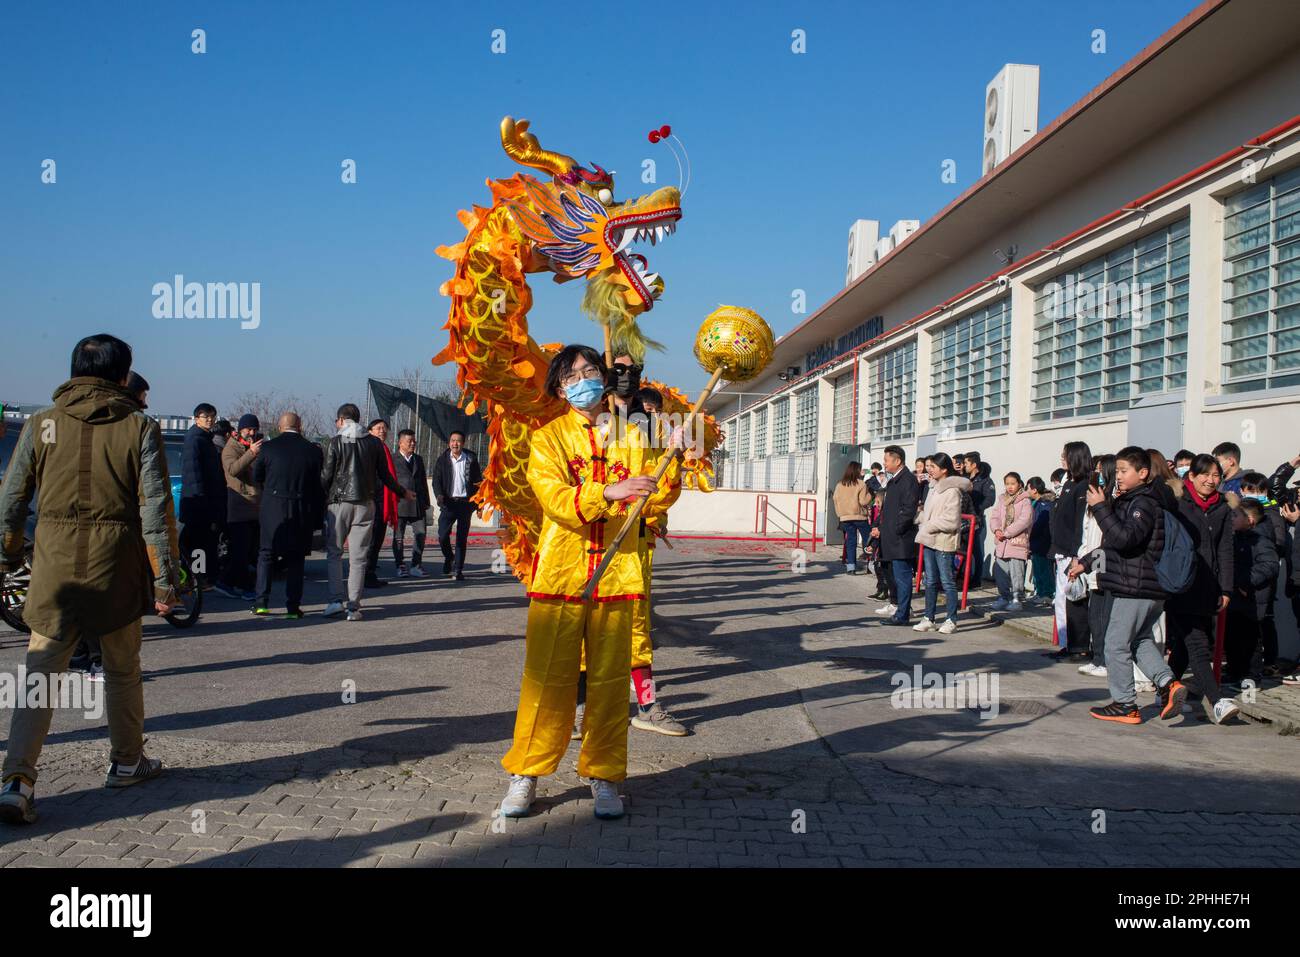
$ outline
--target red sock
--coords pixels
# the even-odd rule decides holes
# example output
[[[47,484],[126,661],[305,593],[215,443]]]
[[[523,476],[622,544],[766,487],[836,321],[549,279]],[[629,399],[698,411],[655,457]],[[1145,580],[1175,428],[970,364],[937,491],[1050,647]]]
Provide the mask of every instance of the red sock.
[[[633,685],[636,693],[639,707],[646,708],[655,701],[655,693],[652,672],[650,666],[633,668],[631,673]]]

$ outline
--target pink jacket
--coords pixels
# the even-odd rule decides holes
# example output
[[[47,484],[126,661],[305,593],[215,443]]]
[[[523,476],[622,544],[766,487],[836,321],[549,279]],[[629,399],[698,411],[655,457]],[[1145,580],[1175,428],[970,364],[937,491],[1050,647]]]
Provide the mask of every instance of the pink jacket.
[[[995,555],[999,558],[1027,560],[1030,554],[1029,545],[1029,535],[1033,521],[1032,503],[1026,490],[1022,489],[1013,500],[1009,501],[1006,494],[1002,494],[988,514],[988,521],[990,534],[1003,529],[1004,539],[995,543]]]

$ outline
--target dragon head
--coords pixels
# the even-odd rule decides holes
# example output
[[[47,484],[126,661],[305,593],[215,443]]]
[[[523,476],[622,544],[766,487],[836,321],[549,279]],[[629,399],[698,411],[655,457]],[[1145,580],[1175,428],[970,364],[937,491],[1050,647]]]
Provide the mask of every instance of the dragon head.
[[[583,307],[595,316],[622,326],[652,307],[665,288],[662,278],[650,271],[645,255],[632,251],[633,243],[648,241],[652,246],[674,232],[681,215],[679,190],[667,186],[636,199],[622,202],[615,199],[613,176],[600,167],[585,168],[571,157],[543,149],[536,136],[528,131],[528,121],[503,118],[500,139],[507,154],[521,164],[552,174],[549,184],[523,174],[524,194],[506,203],[514,220],[560,281],[585,277],[589,283]]]

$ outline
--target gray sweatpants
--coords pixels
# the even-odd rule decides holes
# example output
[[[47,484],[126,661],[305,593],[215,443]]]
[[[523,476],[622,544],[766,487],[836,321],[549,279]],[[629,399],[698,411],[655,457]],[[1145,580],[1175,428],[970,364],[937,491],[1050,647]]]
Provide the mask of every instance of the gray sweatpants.
[[[326,552],[331,601],[345,601],[349,610],[359,610],[369,549],[374,529],[375,505],[371,503],[334,503],[328,505],[326,527]],[[344,592],[342,568],[343,545],[346,540],[348,549],[349,571],[346,596]]]
[[[1154,640],[1153,630],[1163,611],[1163,601],[1119,596],[1113,596],[1105,636],[1105,656],[1109,688],[1113,701],[1126,705],[1135,703],[1136,698],[1133,663],[1160,689],[1173,679],[1173,674]]]

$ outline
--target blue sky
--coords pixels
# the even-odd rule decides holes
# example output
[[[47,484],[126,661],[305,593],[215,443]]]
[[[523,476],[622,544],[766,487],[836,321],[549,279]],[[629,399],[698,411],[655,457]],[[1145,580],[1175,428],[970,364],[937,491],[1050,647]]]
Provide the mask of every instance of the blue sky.
[[[432,250],[464,237],[455,211],[490,201],[483,180],[510,176],[519,169],[500,150],[497,128],[503,114],[529,118],[543,145],[617,172],[619,199],[648,191],[638,176],[644,158],[658,161],[658,185],[677,184],[677,164],[646,132],[668,122],[689,150],[694,172],[677,235],[645,253],[668,287],[645,327],[669,352],[650,357],[648,373],[693,391],[704,381],[690,350],[699,321],[720,302],[756,308],[781,335],[803,318],[791,312],[792,290],[806,290],[809,312],[842,287],[847,229],[855,218],[925,220],[979,177],[984,86],[1006,61],[1041,64],[1040,126],[1044,126],[1191,9],[1191,1],[1089,2],[617,4],[301,3],[265,2],[8,5],[0,17],[0,402],[41,401],[65,378],[71,345],[84,334],[108,330],[132,342],[156,412],[185,412],[208,400],[230,415],[238,392],[274,388],[334,404],[363,400],[364,379],[417,367],[450,379],[427,362],[445,344],[448,301],[437,290],[452,268]],[[151,289],[179,273],[198,282],[261,282],[261,325],[244,331],[236,321],[155,319]],[[581,289],[537,275],[530,327],[538,341],[600,341],[595,327],[578,313]],[[957,184],[940,181],[943,160],[957,161]],[[339,179],[345,158],[357,161],[357,184]],[[193,29],[206,30],[207,53],[191,53]],[[794,29],[806,30],[806,54],[790,51]],[[1106,53],[1091,52],[1093,29],[1106,30]],[[40,182],[46,158],[57,162],[57,183]],[[506,53],[491,53],[494,29],[505,29]]]

